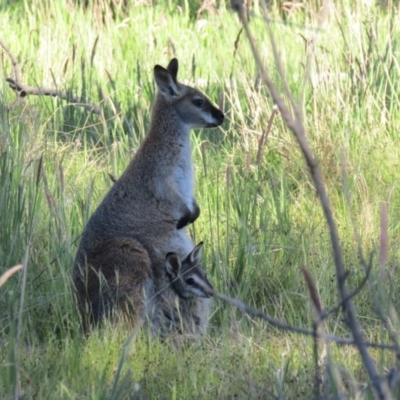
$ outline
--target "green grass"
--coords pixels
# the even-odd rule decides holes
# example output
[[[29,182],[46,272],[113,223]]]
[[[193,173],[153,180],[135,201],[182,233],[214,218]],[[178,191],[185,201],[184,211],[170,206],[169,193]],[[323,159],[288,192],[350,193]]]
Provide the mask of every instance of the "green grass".
[[[130,332],[107,325],[86,338],[82,337],[70,289],[70,276],[80,234],[89,217],[112,184],[108,174],[120,176],[146,132],[155,90],[151,71],[155,63],[165,65],[173,55],[180,60],[179,79],[202,83],[202,89],[217,103],[224,103],[227,119],[222,128],[193,133],[192,139],[196,169],[196,197],[203,213],[190,230],[196,242],[205,241],[204,265],[215,288],[287,322],[312,328],[313,310],[300,268],[305,265],[312,274],[324,306],[330,308],[338,302],[334,265],[325,221],[300,152],[280,117],[276,117],[258,165],[256,161],[259,137],[266,128],[273,106],[267,91],[259,81],[249,46],[243,33],[234,49],[240,26],[237,17],[223,6],[197,20],[193,2],[164,6],[135,6],[113,19],[102,1],[85,12],[71,3],[34,0],[0,6],[1,36],[17,57],[25,84],[58,88],[101,105],[104,112],[100,116],[56,98],[31,97],[18,104],[3,78],[13,76],[9,56],[0,49],[0,125],[0,273],[22,261],[27,251],[26,284],[22,303],[23,274],[13,276],[0,290],[0,398],[13,398],[17,388],[27,398],[48,399],[164,398],[168,399],[255,398],[312,398],[313,390],[312,340],[274,329],[215,299],[208,336],[179,352],[150,338],[143,330],[123,352]],[[373,250],[373,280],[391,316],[400,305],[400,223],[400,134],[399,90],[400,80],[398,29],[392,9],[363,6],[342,0],[320,26],[315,4],[283,17],[274,6],[271,11],[272,24],[290,88],[303,107],[308,137],[322,169],[342,242],[349,284],[353,289],[363,277],[350,216],[354,218],[367,257]],[[354,386],[346,376],[361,384],[367,378],[355,349],[331,346],[332,357],[346,383],[335,385],[354,397]],[[366,287],[355,300],[360,320],[368,340],[388,341],[373,309],[371,294]],[[266,29],[256,6],[256,15],[251,17],[251,27],[270,73],[281,89]],[[380,207],[387,203],[389,243],[385,280],[379,282]],[[327,322],[329,333],[348,336],[341,314],[332,315]],[[372,351],[380,371],[395,364],[394,356],[386,352]],[[303,86],[306,60],[313,82]]]

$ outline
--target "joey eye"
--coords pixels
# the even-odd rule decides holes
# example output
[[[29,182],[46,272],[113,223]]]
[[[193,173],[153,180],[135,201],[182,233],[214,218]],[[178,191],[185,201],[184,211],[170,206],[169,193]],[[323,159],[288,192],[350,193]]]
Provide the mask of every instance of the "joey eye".
[[[203,103],[204,103],[203,99],[196,99],[191,102],[197,107],[202,107]]]
[[[188,278],[186,281],[187,284],[190,285],[194,285],[195,282],[193,278]]]

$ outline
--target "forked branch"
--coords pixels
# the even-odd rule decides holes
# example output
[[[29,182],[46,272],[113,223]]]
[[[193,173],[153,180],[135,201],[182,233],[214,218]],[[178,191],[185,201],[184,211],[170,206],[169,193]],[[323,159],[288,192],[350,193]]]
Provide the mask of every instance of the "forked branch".
[[[276,88],[263,64],[262,60],[250,30],[246,16],[245,8],[241,0],[232,0],[231,5],[233,9],[237,12],[247,35],[262,80],[266,85],[275,104],[277,105],[283,119],[297,141],[308,167],[316,189],[328,225],[336,270],[337,284],[343,304],[343,309],[346,316],[346,321],[362,359],[364,365],[378,397],[382,399],[390,398],[381,380],[374,362],[368,351],[361,332],[361,328],[356,316],[355,308],[348,291],[345,280],[347,275],[344,266],[342,252],[337,229],[333,216],[330,204],[317,161],[306,138],[304,124],[301,117],[301,113],[298,107],[293,100],[290,90],[287,95],[290,100],[294,115],[286,105],[284,100]],[[280,76],[285,77],[276,52],[274,53],[276,64]],[[273,35],[269,34],[273,49],[276,49],[276,45]],[[267,14],[267,10],[263,1],[260,2],[265,16]],[[283,85],[287,88],[285,81]]]

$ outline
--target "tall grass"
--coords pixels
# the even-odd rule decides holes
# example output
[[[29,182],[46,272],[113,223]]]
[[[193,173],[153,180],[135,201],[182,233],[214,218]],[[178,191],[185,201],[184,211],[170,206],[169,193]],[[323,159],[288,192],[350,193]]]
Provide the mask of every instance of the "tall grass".
[[[18,59],[26,85],[56,87],[101,105],[103,112],[99,116],[58,98],[30,97],[19,104],[3,79],[0,89],[0,273],[21,262],[28,251],[23,308],[20,303],[23,274],[12,277],[0,290],[0,397],[55,398],[241,398],[310,398],[313,392],[312,344],[309,340],[272,329],[215,300],[209,336],[178,353],[140,332],[124,351],[129,332],[108,325],[83,338],[70,291],[70,275],[80,232],[112,183],[108,174],[119,177],[145,134],[155,88],[151,73],[154,63],[165,65],[173,55],[180,59],[179,79],[198,84],[216,103],[223,103],[228,120],[220,130],[194,132],[192,139],[196,169],[196,195],[203,213],[190,230],[196,241],[205,240],[204,264],[216,289],[229,294],[290,323],[311,326],[313,318],[308,294],[299,268],[305,264],[314,277],[324,306],[337,304],[333,263],[323,216],[299,152],[280,118],[276,117],[257,164],[258,142],[274,109],[265,87],[260,84],[247,42],[239,36],[240,22],[224,5],[197,18],[190,1],[185,5],[134,6],[113,17],[102,2],[86,10],[71,3],[34,0],[0,8],[1,35]],[[387,204],[389,219],[389,252],[386,264],[387,278],[384,289],[394,308],[399,307],[399,238],[400,192],[398,174],[400,154],[398,87],[400,82],[398,28],[394,21],[394,10],[343,1],[327,14],[320,30],[317,3],[282,15],[275,6],[270,12],[288,82],[297,99],[301,99],[310,140],[320,162],[340,232],[351,286],[358,284],[364,273],[358,262],[350,215],[354,216],[366,252],[378,250],[379,212],[382,202]],[[355,349],[334,348],[334,358],[341,367],[348,394],[365,379]],[[373,341],[387,338],[379,329],[368,290],[362,291],[355,300],[365,335]],[[267,65],[277,78],[265,26],[258,10],[249,18]],[[10,59],[1,51],[0,68],[3,78],[13,75]],[[332,333],[343,333],[344,326],[339,313],[327,322]],[[392,362],[390,354],[374,352],[383,368]],[[312,73],[303,89],[306,62]],[[344,181],[348,188],[351,211],[346,204]],[[374,257],[374,277],[379,261]],[[18,340],[18,320],[22,321]]]

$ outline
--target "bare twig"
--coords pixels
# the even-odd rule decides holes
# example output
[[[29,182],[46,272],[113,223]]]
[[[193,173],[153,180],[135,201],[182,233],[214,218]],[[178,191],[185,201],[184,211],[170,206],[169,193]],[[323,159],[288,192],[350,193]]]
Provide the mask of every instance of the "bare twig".
[[[336,271],[338,289],[342,300],[349,299],[343,303],[343,307],[346,317],[346,321],[352,335],[370,379],[377,394],[380,399],[386,399],[387,397],[381,380],[374,362],[368,351],[361,332],[361,328],[356,316],[356,311],[353,303],[349,297],[349,293],[345,282],[346,274],[337,228],[335,223],[327,194],[318,165],[306,137],[301,111],[294,101],[283,78],[283,83],[292,106],[295,116],[289,110],[263,65],[262,61],[249,27],[246,17],[242,1],[238,0],[232,0],[231,4],[233,9],[237,12],[249,40],[252,51],[263,81],[267,86],[273,100],[278,107],[282,117],[286,124],[293,134],[297,141],[307,164],[312,178],[328,224]],[[270,38],[274,51],[274,56],[279,59],[276,49],[275,42],[267,21],[268,29],[270,33]],[[282,68],[279,62],[275,59],[278,70]],[[261,3],[265,14],[266,8],[262,1]],[[279,71],[280,76],[284,77],[283,71]]]
[[[96,114],[101,114],[101,110],[100,106],[87,101],[84,99],[78,96],[71,95],[66,92],[51,88],[38,87],[34,87],[26,85],[21,82],[21,71],[17,59],[0,36],[0,45],[11,59],[13,70],[14,78],[6,78],[6,80],[19,98],[22,98],[29,95],[48,96],[58,97],[64,100],[66,100],[76,105],[84,107]],[[97,41],[96,41],[92,53],[92,59],[94,56],[94,52]]]
[[[301,334],[306,336],[310,336],[336,343],[342,345],[349,345],[353,346],[356,345],[355,339],[345,338],[333,335],[327,334],[316,333],[312,330],[292,325],[277,319],[271,316],[253,308],[238,300],[221,293],[213,291],[211,294],[220,299],[248,314],[263,320],[273,326],[283,330]],[[395,346],[388,344],[368,342],[363,343],[368,347],[389,350],[395,350]]]
[[[96,114],[101,114],[101,108],[97,105],[87,101],[78,96],[70,95],[66,92],[50,88],[28,86],[18,82],[10,78],[5,79],[9,84],[11,88],[16,92],[19,97],[24,97],[28,95],[49,96],[58,97],[64,100],[66,100],[75,105],[81,106],[86,108],[90,111]]]

